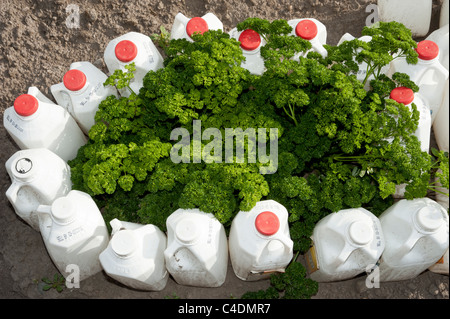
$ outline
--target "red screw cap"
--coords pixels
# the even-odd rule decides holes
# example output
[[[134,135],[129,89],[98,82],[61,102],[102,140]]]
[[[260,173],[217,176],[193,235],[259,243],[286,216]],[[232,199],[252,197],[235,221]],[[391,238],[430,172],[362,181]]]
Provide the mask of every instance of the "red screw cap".
[[[123,62],[129,62],[133,60],[137,55],[137,47],[132,41],[126,40],[122,40],[116,45],[115,50],[115,54],[117,58],[118,59]]]
[[[299,22],[296,27],[295,30],[296,35],[306,40],[310,40],[317,36],[318,31],[317,27],[314,21],[305,19]]]
[[[14,109],[17,114],[21,116],[29,116],[33,114],[37,111],[39,104],[38,100],[33,96],[28,94],[24,94],[17,97],[14,102]]]
[[[241,42],[241,47],[246,50],[251,51],[257,49],[261,43],[261,38],[259,34],[255,31],[251,29],[246,29],[240,34],[239,38],[239,42]]]
[[[194,33],[198,33],[202,34],[207,31],[208,31],[208,25],[206,21],[203,18],[199,17],[195,17],[191,19],[187,23],[186,27],[186,31],[189,37],[191,37]]]
[[[431,60],[437,57],[439,53],[439,49],[438,45],[434,42],[430,40],[426,40],[419,42],[417,46],[416,51],[418,54],[419,59],[426,60]]]
[[[255,224],[257,231],[263,235],[268,236],[275,234],[279,229],[280,225],[279,219],[278,219],[277,215],[272,212],[268,211],[266,211],[261,213],[256,217]]]
[[[414,99],[414,93],[412,89],[404,87],[398,87],[394,89],[393,89],[390,94],[390,98],[394,100],[399,103],[403,103],[404,105],[408,105],[412,103]]]
[[[85,86],[86,82],[86,78],[85,74],[81,71],[76,69],[72,69],[65,73],[63,80],[64,85],[68,90],[72,91],[76,91],[80,90]]]

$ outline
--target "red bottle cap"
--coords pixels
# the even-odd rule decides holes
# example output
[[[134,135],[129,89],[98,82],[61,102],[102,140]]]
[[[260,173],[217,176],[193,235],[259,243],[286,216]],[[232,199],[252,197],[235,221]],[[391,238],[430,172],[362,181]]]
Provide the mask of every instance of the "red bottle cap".
[[[116,45],[115,50],[115,54],[117,58],[118,59],[123,62],[129,62],[133,60],[137,55],[137,48],[135,44],[131,41],[127,40],[122,40]]]
[[[87,80],[85,74],[81,71],[76,69],[72,69],[65,73],[63,80],[64,85],[68,90],[73,91],[77,91],[81,89],[85,86]]]
[[[199,17],[194,17],[189,20],[186,26],[186,31],[189,37],[191,37],[194,33],[198,33],[202,34],[207,31],[208,31],[208,25],[207,23],[203,18]]]
[[[259,34],[255,31],[251,29],[246,29],[240,34],[239,38],[239,42],[241,42],[241,47],[246,50],[251,51],[257,49],[261,43],[261,38]]]
[[[279,230],[280,224],[279,220],[277,216],[277,215],[272,212],[268,211],[266,211],[261,213],[256,217],[255,224],[257,231],[263,235],[269,236],[274,234]]]
[[[394,100],[399,103],[403,103],[404,105],[408,105],[412,103],[414,99],[414,93],[412,89],[404,87],[398,87],[394,89],[393,89],[390,94],[390,98]]]
[[[296,35],[306,40],[310,40],[317,36],[318,31],[317,27],[314,21],[305,19],[299,22],[296,27],[295,30]]]
[[[439,49],[438,45],[434,42],[430,40],[426,40],[419,42],[417,46],[416,51],[418,54],[419,59],[426,60],[431,60],[437,57],[439,53]]]
[[[14,109],[17,114],[21,116],[29,116],[33,114],[37,111],[39,104],[38,100],[33,96],[29,94],[22,94],[15,99],[14,104]]]

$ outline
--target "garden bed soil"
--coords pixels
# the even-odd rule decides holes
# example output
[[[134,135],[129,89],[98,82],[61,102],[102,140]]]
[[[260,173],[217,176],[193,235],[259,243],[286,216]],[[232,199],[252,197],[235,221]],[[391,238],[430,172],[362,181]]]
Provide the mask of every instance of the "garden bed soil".
[[[160,25],[170,31],[175,16],[179,11],[189,17],[200,16],[208,12],[214,13],[223,23],[226,32],[248,17],[258,17],[270,20],[312,17],[324,23],[328,31],[328,44],[335,45],[346,31],[358,37],[371,12],[369,5],[377,2],[372,0],[329,0],[325,1],[311,0],[231,0],[227,1],[177,0],[158,1],[148,0],[115,1],[103,0],[96,1],[78,0],[1,0],[0,5],[0,112],[2,119],[4,110],[12,104],[17,96],[26,92],[29,86],[36,86],[51,99],[50,86],[61,81],[63,75],[71,63],[77,61],[89,61],[106,72],[103,60],[103,51],[110,40],[129,31],[137,31],[148,35],[159,32]],[[11,184],[3,163],[19,149],[0,123],[0,298],[36,298],[40,299],[57,298],[238,298],[245,292],[263,289],[269,286],[269,281],[245,282],[238,279],[229,264],[226,282],[220,288],[198,288],[179,285],[170,278],[165,290],[158,292],[143,292],[126,288],[109,278],[102,272],[81,282],[80,288],[64,289],[60,294],[55,290],[43,291],[42,277],[52,277],[57,271],[46,252],[41,235],[18,218],[4,194]],[[381,284],[379,288],[368,289],[365,284],[366,276],[340,282],[320,284],[318,294],[312,298],[335,299],[339,298],[354,299],[364,298],[375,299],[411,298],[416,299],[449,299],[449,277],[426,271],[415,279]],[[79,6],[79,28],[68,28],[76,22],[66,10],[71,3]],[[433,16],[430,32],[437,28],[440,7],[437,1],[433,7]]]

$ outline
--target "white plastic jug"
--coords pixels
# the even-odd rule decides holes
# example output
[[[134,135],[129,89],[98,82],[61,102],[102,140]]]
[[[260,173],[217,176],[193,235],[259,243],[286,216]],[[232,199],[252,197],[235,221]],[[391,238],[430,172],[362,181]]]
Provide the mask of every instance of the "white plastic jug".
[[[438,58],[440,62],[447,70],[448,72],[449,68],[449,24],[447,24],[432,32],[426,39],[434,42],[438,45],[439,49],[439,53]]]
[[[107,46],[104,53],[104,60],[110,74],[113,74],[115,70],[119,69],[126,71],[125,66],[134,62],[136,69],[134,76],[130,83],[130,87],[137,95],[143,84],[143,77],[150,71],[156,71],[163,67],[163,58],[150,38],[146,35],[136,32],[129,32],[110,41]],[[123,96],[128,97],[131,93],[128,88],[119,89],[119,93]]]
[[[449,4],[449,0],[443,0],[442,3],[441,7],[440,14],[439,26],[442,27],[447,24],[449,24],[449,9],[450,11]]]
[[[293,29],[290,35],[298,36],[306,40],[310,41],[312,48],[311,50],[317,52],[324,57],[328,56],[327,50],[322,46],[326,44],[327,36],[327,31],[325,25],[321,22],[316,19],[312,18],[303,18],[301,19],[293,19],[288,21],[288,23]],[[299,54],[294,55],[294,59],[298,60]],[[303,54],[305,57],[309,51]]]
[[[449,246],[449,219],[447,211],[440,205],[436,202],[429,198],[416,198],[418,199],[408,200],[404,199],[397,202],[380,215],[380,222],[385,238],[385,248],[379,262],[379,269],[380,281],[394,281],[410,279],[415,277],[434,264],[442,257]]]
[[[80,147],[84,145],[87,141],[85,136],[71,115],[62,107],[52,102],[47,98],[35,87],[30,87],[27,94],[23,94],[16,98],[13,106],[6,109],[4,113],[3,120],[4,126],[12,138],[21,149],[38,148],[46,148],[52,151],[66,161],[70,160],[75,158]]]
[[[430,108],[433,122],[441,105],[446,83],[449,76],[449,72],[439,61],[439,47],[433,41],[425,40],[418,43],[416,51],[419,55],[419,59],[417,64],[408,64],[405,58],[401,57],[392,61],[387,75],[390,77],[396,72],[406,73],[415,84],[419,86],[419,92],[427,101]]]
[[[421,150],[428,153],[430,145],[431,125],[431,117],[430,108],[426,105],[427,101],[422,97],[420,93],[414,93],[411,89],[404,87],[397,87],[391,91],[390,95],[390,99],[392,99],[407,106],[411,109],[411,104],[414,103],[420,113],[418,127],[414,134],[417,137],[421,144]]]
[[[401,23],[411,30],[413,36],[418,37],[425,36],[429,31],[432,13],[432,0],[377,0],[378,12],[378,17],[380,21],[387,22],[396,21]]]
[[[51,205],[41,205],[37,208],[40,224],[40,231],[47,250],[52,260],[62,275],[66,277],[70,274],[66,270],[69,265],[80,272],[73,272],[79,275],[79,282],[101,271],[102,269],[99,259],[99,254],[108,247],[109,237],[107,227],[99,210],[91,196],[83,192],[72,190],[66,196],[57,198]]]
[[[166,221],[167,227],[167,247],[164,253],[167,269],[177,283],[182,285],[202,287],[220,287],[225,281],[228,263],[228,247],[226,235],[223,225],[211,214],[203,212],[197,209],[178,209],[169,216]]]
[[[307,253],[305,257],[307,269],[312,279],[318,282],[328,282],[344,280],[354,277],[366,271],[370,268],[374,267],[382,253],[385,245],[383,233],[378,218],[369,211],[363,208],[353,208],[351,209],[344,209],[335,213],[332,213],[321,219],[315,226],[312,237],[313,245]]]
[[[428,268],[430,271],[441,274],[448,275],[449,275],[449,249],[447,249],[447,250],[443,256],[433,265]]]
[[[185,39],[193,43],[193,39],[190,37],[195,33],[203,33],[209,30],[223,30],[223,23],[212,13],[207,13],[201,17],[197,17],[189,18],[180,12],[175,17],[172,27],[171,32],[170,39]]]
[[[272,273],[283,272],[285,268],[293,258],[293,243],[290,237],[288,222],[288,213],[285,207],[273,200],[259,201],[250,211],[240,211],[234,218],[230,229],[229,240],[229,244],[230,258],[234,272],[239,279],[247,281],[253,281],[268,278]]]
[[[250,71],[250,73],[257,75],[261,75],[265,72],[264,60],[261,55],[260,52],[261,47],[265,45],[266,41],[255,31],[251,29],[247,29],[242,31],[238,31],[237,28],[233,28],[229,33],[230,37],[235,39],[240,42],[240,46],[244,56],[246,60],[242,62],[241,66],[246,69]]]
[[[144,225],[122,222],[117,219],[113,219],[110,223],[112,227],[112,236],[108,246],[99,256],[100,262],[104,270],[110,277],[127,286],[135,289],[149,291],[159,291],[165,288],[169,275],[165,267],[164,252],[167,242],[166,235],[157,227],[153,225]]]
[[[6,162],[5,166],[12,183],[6,192],[6,196],[12,205],[17,215],[37,231],[39,231],[39,222],[36,210],[39,205],[50,205],[53,201],[59,197],[64,196],[71,190],[72,186],[70,175],[70,168],[67,163],[55,154],[47,149],[43,148],[16,151]]]
[[[110,95],[118,96],[116,88],[112,86],[104,86],[103,84],[107,78],[106,74],[89,62],[75,62],[70,65],[70,68],[63,77],[63,82],[51,86],[51,91],[58,105],[62,106],[72,115],[87,136],[90,129],[95,123],[95,115],[98,109],[100,102]]]
[[[450,118],[449,111],[449,80],[447,80],[444,94],[441,106],[439,110],[433,123],[433,131],[435,136],[436,142],[440,150],[449,151],[449,116]]]

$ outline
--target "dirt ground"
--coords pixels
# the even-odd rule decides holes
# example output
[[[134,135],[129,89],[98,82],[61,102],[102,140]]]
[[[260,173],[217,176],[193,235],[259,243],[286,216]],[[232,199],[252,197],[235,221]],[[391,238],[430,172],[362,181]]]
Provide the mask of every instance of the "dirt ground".
[[[51,99],[50,86],[61,81],[63,75],[71,63],[77,61],[89,61],[106,72],[106,68],[102,60],[105,47],[110,40],[129,31],[137,31],[148,35],[159,32],[160,25],[170,30],[175,15],[180,11],[189,17],[201,16],[208,12],[214,13],[223,23],[226,32],[248,17],[259,17],[271,20],[313,17],[324,23],[328,31],[328,43],[334,45],[346,31],[358,37],[369,15],[366,11],[367,6],[377,2],[373,0],[233,0],[223,1],[201,0],[168,0],[164,1],[144,0],[114,1],[100,0],[96,1],[78,0],[0,0],[0,107],[2,119],[4,110],[11,105],[17,96],[26,92],[29,86],[36,86]],[[4,194],[11,183],[3,164],[18,149],[0,123],[0,298],[6,299],[97,298],[217,298],[221,299],[238,298],[245,292],[266,288],[269,284],[268,280],[250,283],[239,280],[234,274],[229,264],[226,282],[219,288],[197,288],[178,285],[171,278],[162,292],[142,292],[129,289],[108,278],[103,272],[81,282],[80,288],[65,289],[60,294],[54,290],[43,291],[41,277],[52,277],[57,271],[46,251],[40,234],[19,219]],[[449,299],[449,277],[426,271],[413,280],[381,284],[380,288],[366,289],[364,275],[351,280],[334,283],[320,284],[318,294],[312,298],[325,299],[398,299]],[[66,9],[70,3],[78,5],[80,15],[79,28],[69,28],[66,22],[74,23]],[[437,28],[440,7],[437,0],[433,8],[433,16],[430,32]]]

